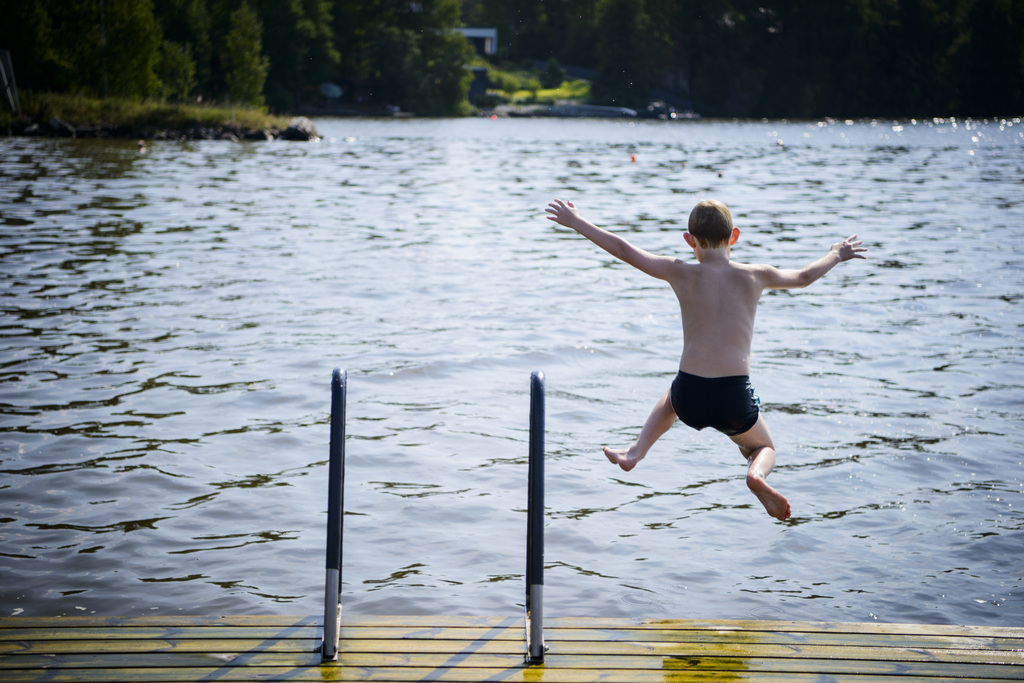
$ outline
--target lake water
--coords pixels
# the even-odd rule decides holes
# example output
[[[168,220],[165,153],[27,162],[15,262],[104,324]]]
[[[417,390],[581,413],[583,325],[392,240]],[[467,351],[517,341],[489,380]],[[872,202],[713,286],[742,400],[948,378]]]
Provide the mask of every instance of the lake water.
[[[529,373],[547,375],[546,614],[552,616],[790,619],[1024,625],[1024,121],[652,122],[466,119],[462,120],[319,120],[321,143],[156,142],[141,156],[132,141],[0,138],[0,615],[322,614],[330,376],[336,366],[349,376],[343,605],[349,614],[518,615],[524,596]],[[801,267],[853,232],[870,248],[869,260],[844,263],[806,290],[764,294],[756,325],[752,378],[780,454],[771,482],[790,498],[794,517],[784,524],[768,517],[744,485],[745,463],[725,436],[676,425],[631,474],[609,465],[599,447],[628,445],[676,370],[681,344],[679,311],[670,290],[543,218],[552,197],[571,198],[592,220],[653,251],[690,258],[681,235],[693,203],[708,196],[726,201],[742,234],[734,259]]]

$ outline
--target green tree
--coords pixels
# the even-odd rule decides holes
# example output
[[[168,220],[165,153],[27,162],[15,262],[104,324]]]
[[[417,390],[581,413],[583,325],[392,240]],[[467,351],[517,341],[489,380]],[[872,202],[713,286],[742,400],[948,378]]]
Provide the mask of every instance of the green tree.
[[[384,20],[384,9],[378,0],[335,0],[332,16],[335,44],[339,54],[339,80],[346,81],[350,84],[367,80],[373,73],[372,56],[372,36]]]
[[[453,115],[465,113],[468,109],[467,94],[472,75],[467,66],[473,55],[472,48],[462,35],[452,30],[459,21],[460,0],[426,0],[416,3],[386,3],[376,17],[376,30],[366,35],[371,79],[376,82],[375,99],[424,115]]]
[[[159,51],[162,40],[159,26],[155,19],[151,0],[99,0],[101,27],[101,61],[103,65],[104,94],[129,97],[143,97],[158,94],[161,85],[156,75],[156,67],[159,60]]]
[[[261,107],[265,104],[263,89],[269,67],[269,59],[262,54],[262,23],[252,8],[246,1],[231,14],[231,27],[225,39],[228,70],[226,77],[229,94],[233,101],[254,106]]]
[[[977,116],[1018,115],[1024,110],[1024,0],[978,0],[963,21],[963,31],[969,35],[969,42],[964,48],[964,62],[958,74],[962,82],[960,114]]]
[[[551,57],[547,62],[544,70],[541,75],[541,85],[545,88],[558,88],[567,77],[566,71],[555,57]]]
[[[557,55],[562,63],[583,66],[594,66],[596,58],[597,32],[596,23],[598,0],[565,0],[562,21],[562,29],[556,37],[559,42]]]
[[[646,106],[650,98],[650,90],[655,81],[655,65],[649,18],[645,11],[643,0],[603,0],[598,7],[597,34],[598,38],[598,62],[592,90],[595,101],[606,104],[628,107]]]
[[[588,44],[593,33],[587,29],[593,25],[595,0],[462,0],[462,21],[469,26],[495,27],[498,31],[498,58],[511,61],[541,61],[553,56],[562,60],[576,49],[592,55],[592,45]],[[576,64],[586,63],[588,59],[569,59]]]
[[[43,54],[55,80],[45,85],[52,89],[77,91],[100,96],[142,97],[157,94],[160,87],[156,72],[162,35],[150,0],[41,0],[34,11],[33,22],[43,42],[37,50]]]
[[[164,40],[175,43],[185,49],[194,66],[194,83],[192,87],[209,96],[222,94],[224,90],[223,77],[216,75],[218,70],[213,47],[213,23],[207,0],[154,0],[154,13],[162,29]],[[165,73],[167,56],[165,48],[159,77],[166,83],[167,77]],[[218,36],[222,40],[227,30],[227,13],[225,13],[225,29]]]
[[[463,34],[448,30],[426,35],[424,55],[426,59],[426,93],[421,110],[424,114],[435,115],[463,115],[468,113],[470,109],[467,98],[470,83],[473,77],[467,65],[475,53]]]
[[[408,29],[404,29],[393,26],[384,26],[378,30],[375,42],[376,49],[372,57],[378,79],[381,85],[379,94],[385,103],[394,105],[406,110],[417,110],[424,95],[425,75],[422,70],[423,58],[419,43],[419,36]]]
[[[267,98],[271,107],[277,110],[286,110],[297,106],[304,100],[315,98],[317,85],[333,78],[340,59],[334,40],[332,4],[330,0],[258,0],[256,6],[265,26],[264,49],[271,63],[266,86]]]
[[[751,54],[754,42],[749,14],[743,11],[753,3],[740,4],[742,0],[703,0],[699,2],[680,4],[673,20],[673,32],[670,39],[680,46],[679,51],[689,77],[689,93],[696,110],[705,115],[716,116],[750,116],[755,111],[754,104],[761,88],[765,87],[765,71],[767,59],[762,55]]]
[[[472,74],[466,67],[473,51],[462,35],[451,31],[419,34],[410,29],[387,26],[380,30],[375,41],[376,51],[373,57],[382,90],[380,94],[385,102],[419,114],[433,116],[465,114],[468,106],[466,98]]]
[[[22,0],[0,0],[0,16],[5,17],[0,23],[0,47],[10,50],[19,87],[25,89],[63,87],[66,82],[65,74],[71,66],[63,62],[54,42],[54,30],[46,2],[26,2]]]
[[[195,76],[196,68],[188,46],[170,41],[164,41],[161,51],[161,59],[158,70],[160,79],[163,84],[165,94],[178,102],[187,102],[195,86]]]

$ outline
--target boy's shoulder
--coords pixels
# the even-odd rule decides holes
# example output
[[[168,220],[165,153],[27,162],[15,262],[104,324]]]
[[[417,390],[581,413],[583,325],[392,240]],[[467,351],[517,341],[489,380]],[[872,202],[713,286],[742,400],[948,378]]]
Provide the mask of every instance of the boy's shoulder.
[[[674,264],[676,276],[684,279],[688,277],[702,278],[707,277],[725,277],[729,278],[738,277],[745,279],[752,277],[759,281],[773,270],[772,266],[760,263],[748,263],[731,259],[720,261],[701,261],[685,260],[676,258]]]
[[[696,274],[692,277],[703,279],[709,278],[733,283],[744,288],[762,289],[770,278],[773,270],[772,266],[760,263],[747,263],[730,259],[726,261],[712,264],[706,263],[693,264],[693,270],[687,271]]]
[[[730,264],[738,269],[755,274],[763,273],[773,269],[773,267],[767,264],[761,263],[750,263],[735,261],[730,261]]]
[[[748,263],[735,260],[731,258],[723,261],[713,262],[685,262],[689,267],[707,270],[724,267],[729,270],[752,272],[761,272],[771,267],[767,265],[758,263]]]

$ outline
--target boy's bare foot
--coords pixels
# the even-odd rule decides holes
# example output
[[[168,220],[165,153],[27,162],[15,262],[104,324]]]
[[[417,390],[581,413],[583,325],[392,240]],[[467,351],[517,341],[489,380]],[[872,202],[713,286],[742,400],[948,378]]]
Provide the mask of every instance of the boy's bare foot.
[[[782,494],[769,485],[763,477],[748,473],[746,480],[748,487],[760,501],[770,516],[782,520],[789,518],[791,514],[790,504]]]
[[[610,462],[617,465],[622,469],[627,472],[633,469],[644,456],[634,453],[632,448],[624,450],[614,450],[606,447],[602,450]]]

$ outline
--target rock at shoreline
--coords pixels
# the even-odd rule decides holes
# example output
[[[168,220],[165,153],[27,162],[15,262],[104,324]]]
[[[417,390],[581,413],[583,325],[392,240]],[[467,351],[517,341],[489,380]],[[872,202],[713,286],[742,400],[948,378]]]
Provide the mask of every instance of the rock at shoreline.
[[[72,125],[58,116],[52,116],[47,125],[54,135],[62,137],[76,137],[76,128]]]
[[[243,134],[243,139],[254,141],[268,141],[274,139],[274,134],[268,129],[256,130],[248,131]]]
[[[321,137],[314,124],[307,117],[296,117],[291,120],[288,128],[281,132],[280,137],[285,140],[305,141],[316,140]]]

